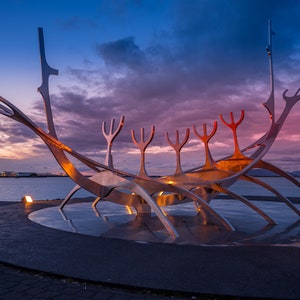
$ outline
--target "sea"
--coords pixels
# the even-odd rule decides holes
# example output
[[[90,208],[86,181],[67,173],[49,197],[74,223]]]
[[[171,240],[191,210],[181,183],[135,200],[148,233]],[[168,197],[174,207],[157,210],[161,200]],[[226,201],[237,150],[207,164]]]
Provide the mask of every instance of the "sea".
[[[68,177],[22,177],[20,178],[0,178],[0,188],[1,194],[0,201],[7,201],[16,202],[21,201],[25,195],[30,195],[35,200],[43,200],[64,199],[65,197],[76,184]],[[256,177],[275,188],[286,197],[299,197],[299,188],[289,181],[281,177]],[[271,192],[255,184],[240,180],[230,187],[230,190],[244,196],[274,196]],[[82,189],[73,196],[77,198],[92,197],[93,195]]]

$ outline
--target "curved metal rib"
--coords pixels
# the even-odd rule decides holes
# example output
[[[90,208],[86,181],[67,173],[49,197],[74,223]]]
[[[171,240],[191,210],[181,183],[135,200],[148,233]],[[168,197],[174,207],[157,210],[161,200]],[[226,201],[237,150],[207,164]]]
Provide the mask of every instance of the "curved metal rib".
[[[300,187],[300,182],[295,178],[286,172],[284,171],[272,164],[264,161],[262,160],[260,160],[255,167],[271,171],[272,172],[279,175],[280,176],[285,178],[297,186]]]
[[[212,185],[212,188],[218,191],[226,194],[240,201],[249,207],[264,218],[268,223],[272,225],[276,225],[277,224],[272,218],[259,208],[244,197],[233,192],[221,186],[217,185]]]
[[[279,192],[275,189],[266,183],[256,178],[251,177],[251,176],[244,175],[240,178],[257,184],[263,187],[268,190],[274,194],[281,200],[290,208],[299,216],[300,216],[300,212],[297,208],[290,200],[285,197]]]
[[[73,188],[65,198],[61,204],[60,203],[59,209],[61,209],[62,210],[66,204],[70,201],[72,196],[79,190],[81,189],[81,186],[77,185],[76,184]]]
[[[166,190],[179,193],[192,200],[196,203],[203,207],[203,209],[207,211],[211,216],[223,226],[226,230],[233,231],[235,230],[233,226],[222,216],[217,212],[207,203],[201,198],[197,195],[187,189],[183,188],[183,187],[168,185],[170,187]]]
[[[185,189],[181,188],[180,189],[181,193],[185,196],[195,201],[195,203],[196,203],[203,207],[205,211],[206,211],[227,230],[230,231],[235,231],[234,227],[232,225],[226,218],[222,216],[216,211],[208,204],[202,199],[198,196],[191,192]]]
[[[141,196],[151,208],[160,221],[164,226],[170,235],[175,237],[179,237],[178,233],[166,216],[162,212],[161,210],[152,198],[147,192],[147,191],[140,186],[134,182],[118,176],[109,171],[105,171],[98,173],[93,176],[92,180],[102,186],[106,187],[108,192],[102,196],[106,197],[113,189],[118,188],[123,188],[135,193]]]

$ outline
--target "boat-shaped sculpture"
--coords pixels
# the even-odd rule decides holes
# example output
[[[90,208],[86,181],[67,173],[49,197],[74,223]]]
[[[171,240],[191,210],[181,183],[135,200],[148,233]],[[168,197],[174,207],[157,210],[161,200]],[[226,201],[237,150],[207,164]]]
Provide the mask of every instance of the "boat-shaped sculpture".
[[[299,188],[300,183],[293,177],[279,168],[262,160],[272,146],[291,110],[300,98],[299,90],[292,96],[287,95],[288,90],[284,91],[282,97],[286,104],[277,121],[274,113],[275,107],[273,65],[272,58],[272,43],[271,24],[269,24],[269,44],[267,49],[270,66],[270,96],[264,104],[270,115],[270,126],[263,136],[244,149],[240,149],[238,142],[237,129],[244,119],[245,112],[243,110],[236,122],[234,113],[230,112],[230,122],[225,116],[220,115],[221,122],[231,130],[234,143],[234,150],[232,155],[216,161],[212,157],[209,146],[210,139],[217,133],[218,122],[214,122],[212,131],[208,132],[207,125],[203,124],[202,132],[194,125],[192,129],[195,136],[204,143],[205,151],[205,164],[196,168],[186,171],[182,170],[180,155],[181,149],[185,146],[189,139],[191,132],[188,128],[181,141],[179,131],[175,130],[175,142],[170,132],[166,134],[166,141],[174,150],[176,154],[176,169],[173,175],[158,177],[152,177],[148,175],[145,164],[145,153],[155,134],[155,127],[151,127],[149,137],[145,138],[144,128],[141,128],[139,137],[133,129],[130,133],[133,142],[140,151],[140,170],[137,175],[117,169],[113,166],[113,159],[111,150],[113,142],[123,127],[125,120],[124,116],[120,117],[119,124],[115,127],[115,119],[111,120],[109,131],[104,121],[102,125],[102,132],[107,142],[107,150],[105,162],[101,163],[91,159],[77,152],[60,141],[56,133],[52,115],[49,91],[49,76],[58,74],[58,70],[51,68],[48,64],[46,59],[43,32],[42,28],[38,28],[42,71],[42,83],[38,90],[41,94],[45,105],[45,111],[47,120],[48,132],[44,131],[27,116],[10,102],[4,98],[0,96],[0,110],[1,114],[25,125],[38,135],[48,147],[61,167],[76,184],[62,202],[59,208],[62,212],[65,206],[76,192],[82,188],[96,196],[92,204],[95,209],[100,201],[109,201],[135,208],[137,215],[154,213],[171,236],[178,237],[179,235],[175,227],[161,208],[167,205],[175,205],[192,202],[202,224],[212,223],[219,225],[222,230],[234,231],[233,225],[210,205],[210,201],[222,192],[241,202],[265,219],[267,224],[275,225],[276,221],[244,196],[237,194],[230,190],[231,185],[239,180],[249,181],[270,191],[281,201],[285,203],[294,213],[300,216],[300,211],[292,202],[273,187],[252,176],[248,175],[249,171],[255,168],[267,169],[287,179]],[[83,175],[68,158],[66,154],[70,155],[87,166],[95,174],[88,178]],[[249,149],[252,153],[247,156]]]

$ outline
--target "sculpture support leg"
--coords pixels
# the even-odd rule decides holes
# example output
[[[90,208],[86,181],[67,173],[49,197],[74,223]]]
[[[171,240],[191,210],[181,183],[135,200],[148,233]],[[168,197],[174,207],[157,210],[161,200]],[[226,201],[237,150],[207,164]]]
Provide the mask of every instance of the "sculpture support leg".
[[[80,189],[82,188],[78,185],[75,185],[73,188],[65,198],[61,204],[60,203],[59,209],[63,209],[66,204],[70,201],[72,196]]]
[[[290,181],[297,186],[300,187],[300,182],[295,178],[286,172],[275,166],[271,164],[261,160],[261,162],[260,160],[256,166],[256,167],[268,170],[273,172],[276,174],[280,175],[280,176],[285,178]]]
[[[262,181],[258,179],[248,176],[244,175],[244,176],[240,178],[257,184],[265,188],[274,194],[280,199],[288,206],[299,216],[300,216],[300,212],[297,208],[290,200],[285,197],[275,189],[269,185]]]
[[[276,225],[277,223],[269,216],[255,205],[249,201],[249,200],[244,197],[237,194],[225,188],[218,185],[213,185],[212,188],[218,191],[226,194],[231,196],[236,199],[240,201],[252,209],[264,218],[269,224]]]
[[[168,191],[174,190],[173,191],[181,194],[192,200],[196,203],[203,207],[203,209],[209,213],[213,218],[223,226],[226,230],[233,231],[235,230],[233,226],[223,217],[216,212],[212,207],[197,195],[190,191],[182,187],[168,185]]]

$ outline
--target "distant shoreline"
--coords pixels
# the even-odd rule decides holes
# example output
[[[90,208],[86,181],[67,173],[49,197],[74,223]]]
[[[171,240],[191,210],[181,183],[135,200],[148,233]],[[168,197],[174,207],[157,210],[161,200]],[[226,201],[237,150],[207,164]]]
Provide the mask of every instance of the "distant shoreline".
[[[55,177],[70,177],[67,175],[31,175],[25,176],[21,175],[17,176],[19,175],[13,175],[11,176],[0,176],[0,178],[19,178],[17,179],[22,178],[40,178]]]
[[[64,175],[48,174],[44,175],[32,174],[30,175],[22,175],[0,176],[0,178],[38,178],[59,177],[69,177],[68,175]],[[283,178],[282,176],[276,175],[250,175],[251,177],[268,178]],[[300,178],[300,175],[296,175],[290,174],[295,178]],[[158,178],[161,176],[152,175],[154,176],[149,176],[153,178]],[[92,175],[87,175],[84,177],[89,177]]]

